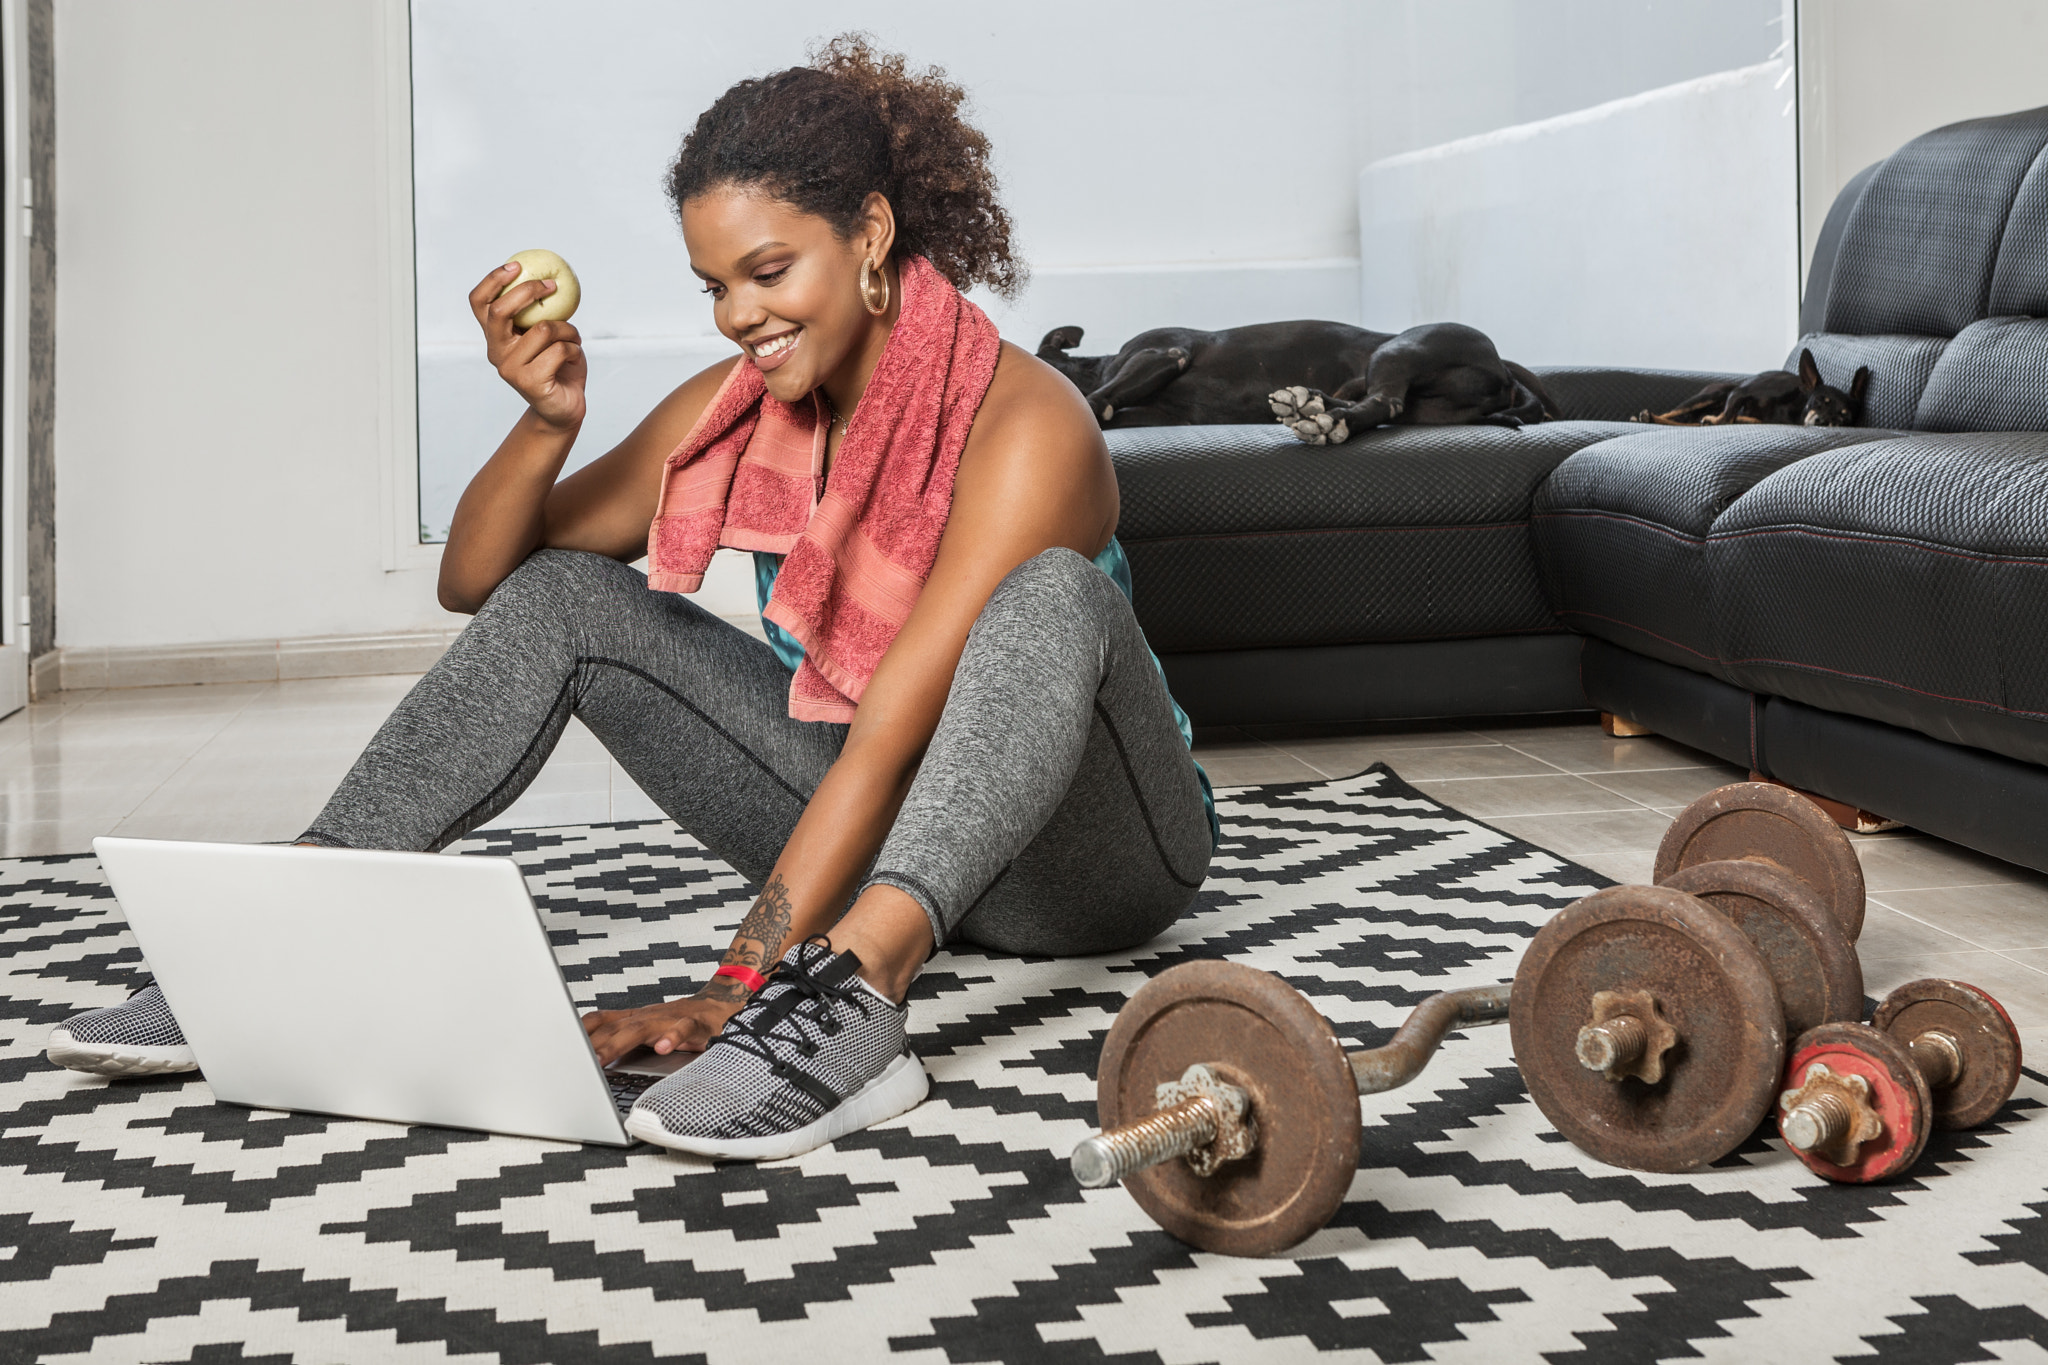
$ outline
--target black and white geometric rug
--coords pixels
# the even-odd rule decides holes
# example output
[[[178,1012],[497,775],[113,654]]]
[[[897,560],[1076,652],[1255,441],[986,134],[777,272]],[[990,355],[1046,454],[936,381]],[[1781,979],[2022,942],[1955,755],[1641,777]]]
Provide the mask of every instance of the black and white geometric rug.
[[[1277,972],[1306,991],[1351,1046],[1375,1046],[1428,993],[1507,979],[1534,927],[1604,879],[1439,805],[1380,768],[1346,779],[1224,792],[1224,841],[1195,913],[1134,955],[1066,961],[943,953],[916,986],[912,1025],[932,1096],[909,1115],[788,1163],[714,1166],[643,1148],[619,1150],[217,1106],[202,1079],[106,1082],[50,1068],[39,1054],[51,1023],[126,996],[142,967],[91,856],[0,862],[0,1362],[671,1361],[1286,1361],[1318,1353],[1376,1361],[1952,1361],[2040,1359],[2048,1345],[2048,1084],[2031,1072],[1995,1127],[1935,1138],[1909,1180],[1882,1187],[1829,1187],[1762,1136],[1711,1171],[1664,1177],[1599,1167],[1560,1139],[1526,1098],[1500,1027],[1454,1038],[1415,1084],[1365,1102],[1364,1160],[1334,1224],[1281,1260],[1236,1260],[1192,1251],[1155,1229],[1121,1190],[1078,1190],[1065,1157],[1092,1126],[1094,1058],[1115,1011],[1146,976],[1193,957],[1226,957]],[[479,836],[462,846],[524,863],[579,1004],[618,1007],[680,994],[708,972],[749,901],[741,879],[660,821]]]

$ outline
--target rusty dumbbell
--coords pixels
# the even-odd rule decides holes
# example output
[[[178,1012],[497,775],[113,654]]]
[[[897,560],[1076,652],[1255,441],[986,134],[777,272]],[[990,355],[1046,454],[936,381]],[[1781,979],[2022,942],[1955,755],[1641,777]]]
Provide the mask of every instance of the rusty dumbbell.
[[[1654,863],[1653,881],[1662,885],[1689,868],[1702,863],[1734,860],[1768,867],[1803,885],[1833,916],[1850,944],[1859,938],[1865,912],[1865,887],[1860,863],[1844,831],[1813,802],[1789,788],[1762,782],[1737,782],[1707,793],[1682,810],[1662,838]]]
[[[1199,1248],[1237,1255],[1265,1255],[1294,1245],[1327,1223],[1341,1203],[1358,1165],[1361,1135],[1358,1097],[1397,1088],[1418,1074],[1446,1035],[1459,1028],[1500,1022],[1507,1017],[1509,988],[1504,984],[1438,994],[1425,1000],[1382,1048],[1347,1054],[1327,1021],[1294,989],[1270,973],[1224,961],[1198,961],[1174,967],[1145,983],[1119,1012],[1104,1045],[1098,1070],[1098,1117],[1103,1129],[1076,1147],[1070,1164],[1079,1183],[1092,1189],[1122,1181],[1145,1212],[1170,1233]]]
[[[1075,1149],[1072,1169],[1084,1186],[1123,1183],[1159,1225],[1197,1247],[1242,1255],[1266,1254],[1296,1244],[1334,1216],[1355,1171],[1361,1141],[1357,1097],[1389,1090],[1413,1078],[1450,1030],[1507,1020],[1519,1066],[1538,1107],[1576,1144],[1608,1163],[1660,1171],[1688,1170],[1732,1151],[1767,1114],[1783,1073],[1789,1019],[1799,1029],[1860,1015],[1861,973],[1841,921],[1862,912],[1861,878],[1842,832],[1801,797],[1768,785],[1744,783],[1701,799],[1680,816],[1657,859],[1669,886],[1607,888],[1559,913],[1535,936],[1513,983],[1438,994],[1423,1002],[1385,1047],[1346,1055],[1333,1030],[1300,994],[1272,975],[1222,961],[1183,964],[1145,984],[1119,1014],[1104,1046],[1097,1079],[1100,1131]],[[1745,826],[1758,837],[1753,848],[1734,839]]]
[[[1920,1156],[1931,1128],[1969,1129],[1990,1120],[2011,1096],[2020,1076],[2021,1048],[2018,1032],[2003,1007],[1984,990],[1960,982],[1931,978],[1911,982],[1891,992],[1878,1007],[1871,1024],[1829,1023],[1805,1032],[1795,1040],[1777,1107],[1778,1128],[1787,1145],[1806,1165],[1829,1180],[1847,1183],[1874,1182],[1904,1173]]]
[[[1710,792],[1679,813],[1655,858],[1656,887],[1611,887],[1562,910],[1536,935],[1517,973],[1511,1016],[1515,1053],[1532,1098],[1559,1131],[1588,1153],[1613,1165],[1664,1172],[1690,1170],[1732,1152],[1768,1114],[1782,1077],[1788,1039],[1820,1026],[1862,1017],[1862,973],[1851,940],[1864,915],[1861,869],[1844,833],[1815,805],[1785,788],[1745,781]]]

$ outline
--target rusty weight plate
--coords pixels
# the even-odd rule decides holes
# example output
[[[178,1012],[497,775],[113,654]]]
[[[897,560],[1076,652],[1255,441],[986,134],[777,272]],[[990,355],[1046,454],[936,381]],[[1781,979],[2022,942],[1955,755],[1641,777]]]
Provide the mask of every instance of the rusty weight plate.
[[[1933,1091],[1932,1123],[1938,1128],[1969,1129],[1990,1120],[2014,1092],[2021,1070],[2021,1044],[2016,1028],[2001,1004],[1978,988],[1952,980],[1928,978],[1911,982],[1892,991],[1877,1009],[1872,1025],[1906,1048],[1919,1033],[1939,1029],[1954,1038],[1964,1061],[1962,1076],[1954,1085]]]
[[[1769,783],[1745,782],[1724,786],[1695,800],[1678,815],[1660,843],[1652,879],[1660,884],[1684,866],[1725,859],[1759,861],[1774,866],[1809,885],[1832,912],[1852,944],[1859,937],[1864,915],[1865,888],[1860,863],[1845,833],[1817,805],[1790,789]]]
[[[1929,1133],[1932,1106],[1928,1087],[1903,1046],[1884,1033],[1858,1023],[1821,1025],[1796,1038],[1784,1075],[1784,1093],[1789,1094],[1809,1081],[1809,1069],[1819,1063],[1838,1076],[1861,1078],[1868,1090],[1863,1102],[1876,1113],[1880,1125],[1874,1137],[1860,1146],[1851,1162],[1841,1165],[1820,1154],[1787,1146],[1808,1168],[1837,1183],[1873,1183],[1907,1171],[1921,1154]],[[1782,1132],[1786,1112],[1780,1104],[1777,1117]]]
[[[1531,1096],[1548,1119],[1572,1142],[1604,1163],[1650,1171],[1686,1171],[1720,1158],[1750,1135],[1776,1098],[1786,1039],[1776,986],[1758,949],[1727,917],[1684,892],[1666,887],[1623,886],[1598,891],[1554,916],[1533,939],[1513,982],[1509,1023],[1516,1058]],[[1576,1052],[1579,1029],[1590,1021],[1595,993],[1647,991],[1679,1036],[1655,1085],[1632,1078],[1613,1081],[1581,1064]]]
[[[1121,1010],[1104,1044],[1098,1071],[1098,1123],[1106,1129],[1153,1113],[1157,1085],[1180,1078],[1191,1064],[1208,1063],[1224,1079],[1249,1091],[1259,1134],[1256,1151],[1204,1179],[1178,1159],[1138,1173],[1123,1183],[1142,1208],[1166,1231],[1198,1248],[1241,1256],[1268,1255],[1294,1245],[1324,1226],[1338,1209],[1357,1169],[1361,1135],[1359,1099],[1341,1041],[1306,999],[1276,976],[1240,964],[1204,960],[1177,966],[1144,984]]]
[[[1858,956],[1833,915],[1808,886],[1766,863],[1743,860],[1720,860],[1683,866],[1661,884],[1693,895],[1728,917],[1756,945],[1777,987],[1787,1035],[1793,1037],[1825,1022],[1861,1022],[1864,984]]]

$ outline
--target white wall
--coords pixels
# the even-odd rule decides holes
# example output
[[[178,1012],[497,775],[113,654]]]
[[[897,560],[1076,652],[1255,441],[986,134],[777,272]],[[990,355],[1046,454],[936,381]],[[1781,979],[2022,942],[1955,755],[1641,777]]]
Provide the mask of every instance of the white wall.
[[[1052,326],[1082,324],[1090,347],[1112,350],[1134,332],[1165,324],[1218,327],[1291,315],[1356,319],[1354,81],[1303,85],[1297,63],[1269,59],[1273,34],[1314,33],[1322,45],[1353,51],[1362,37],[1346,0],[1101,5],[1062,0],[1009,10],[997,24],[986,7],[927,0],[784,0],[768,24],[756,10],[637,0],[564,8],[553,0],[415,0],[413,7],[424,529],[439,537],[460,490],[522,406],[488,369],[464,295],[510,251],[544,244],[571,260],[585,285],[577,325],[592,342],[591,410],[576,460],[601,454],[682,378],[732,351],[716,334],[660,184],[694,117],[735,80],[803,62],[807,43],[852,28],[947,72],[972,92],[972,117],[993,141],[1008,207],[1036,280],[1015,306],[982,297],[1008,339],[1032,348]],[[546,97],[503,73],[531,64],[535,33],[549,34]]]
[[[732,80],[801,62],[807,42],[852,28],[949,73],[972,93],[972,116],[992,139],[1009,209],[1036,279],[1015,306],[982,299],[1008,338],[1031,349],[1051,326],[1083,325],[1086,351],[1113,350],[1135,332],[1162,325],[1215,327],[1301,316],[1360,322],[1355,172],[1366,160],[1765,59],[1780,40],[1780,0],[1416,0],[1217,0],[1105,4],[1063,0],[1000,9],[930,0],[782,0],[768,24],[757,10],[638,0],[566,7],[551,0],[414,0],[424,530],[439,535],[463,486],[520,408],[485,366],[464,294],[510,251],[545,244],[571,259],[586,283],[578,324],[592,343],[591,411],[577,459],[600,454],[681,378],[727,353],[687,267],[659,182],[685,128]],[[538,33],[547,34],[549,76],[543,88],[504,77],[529,66]]]
[[[927,0],[787,0],[767,23],[758,12],[642,1],[578,6],[415,0],[471,54],[475,109],[446,108],[420,124],[421,341],[475,355],[460,293],[506,252],[545,241],[576,260],[590,287],[581,323],[596,336],[592,448],[606,423],[629,424],[681,366],[647,359],[676,342],[713,346],[659,190],[660,175],[686,123],[730,80],[800,60],[807,40],[856,26],[950,71],[972,91],[1039,282],[1002,325],[1028,343],[1053,324],[1080,323],[1105,348],[1146,325],[1214,325],[1287,315],[1356,316],[1356,171],[1363,161],[1754,59],[1777,40],[1762,25],[1774,0],[1719,0],[1707,18],[1685,0],[1397,0],[1090,4],[1061,0],[1000,12]],[[411,413],[392,385],[392,294],[406,263],[391,259],[386,138],[389,0],[59,0],[58,643],[114,646],[419,629],[451,621],[433,605],[431,552],[410,549],[412,509],[386,485],[405,482]],[[574,138],[507,158],[503,141],[553,128]],[[592,91],[630,93],[625,113],[593,117]],[[662,46],[648,36],[681,12],[698,26]],[[470,226],[440,237],[439,206],[467,207]],[[609,231],[631,248],[614,266],[593,235]],[[423,80],[454,49],[418,52]],[[452,410],[498,398],[488,382]]]
[[[380,154],[384,61],[378,4],[274,4],[235,0],[59,0],[55,14],[58,106],[57,485],[58,643],[68,646],[125,645],[388,631],[441,626],[453,620],[435,606],[430,567],[387,572],[391,540],[384,484],[392,435],[382,424],[389,343],[388,219]]]
[[[1363,312],[1388,330],[1441,319],[1466,322],[1488,332],[1504,355],[1527,364],[1581,364],[1750,371],[1776,367],[1797,335],[1796,139],[1787,60],[1782,58],[1376,162],[1360,174]],[[1741,174],[1702,173],[1726,165]]]
[[[1810,263],[1813,246],[1837,191],[1849,178],[1921,133],[1962,120],[2048,105],[2048,5],[2028,0],[1799,0],[1799,36],[1803,265]]]

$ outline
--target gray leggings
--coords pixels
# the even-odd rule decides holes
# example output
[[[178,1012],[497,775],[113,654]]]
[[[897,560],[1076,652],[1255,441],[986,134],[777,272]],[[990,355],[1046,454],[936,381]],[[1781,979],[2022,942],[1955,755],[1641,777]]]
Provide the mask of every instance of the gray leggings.
[[[939,944],[956,935],[983,946],[1036,955],[1086,954],[1136,946],[1164,930],[1187,908],[1207,870],[1212,842],[1191,757],[1178,732],[1167,693],[1126,599],[1099,569],[1075,552],[1056,548],[1018,567],[999,584],[971,631],[934,738],[867,881],[898,886],[924,906]],[[788,718],[789,672],[766,644],[675,594],[650,591],[636,569],[592,553],[538,550],[499,586],[466,630],[391,715],[303,838],[340,847],[438,850],[505,810],[538,773],[572,715],[581,718],[646,794],[678,824],[757,885],[764,880],[846,737],[846,726]]]

